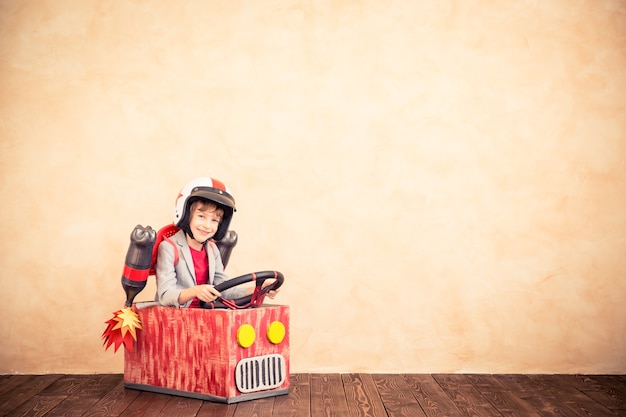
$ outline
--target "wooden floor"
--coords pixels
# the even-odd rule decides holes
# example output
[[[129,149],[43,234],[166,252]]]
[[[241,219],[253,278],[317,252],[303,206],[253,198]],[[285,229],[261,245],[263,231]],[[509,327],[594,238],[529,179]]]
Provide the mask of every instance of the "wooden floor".
[[[295,374],[291,376],[290,394],[228,405],[187,398],[138,391],[124,388],[122,374],[103,375],[0,375],[0,416],[221,416],[299,416],[403,416],[518,416],[522,417],[543,416],[613,416],[626,416],[626,376],[576,375],[392,374]]]

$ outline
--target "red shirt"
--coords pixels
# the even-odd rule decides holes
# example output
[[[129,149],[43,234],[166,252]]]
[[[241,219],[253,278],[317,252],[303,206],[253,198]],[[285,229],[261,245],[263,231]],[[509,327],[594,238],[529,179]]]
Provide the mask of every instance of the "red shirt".
[[[207,284],[209,268],[208,257],[203,247],[200,251],[194,249],[190,247],[190,250],[192,255],[196,279],[196,285],[200,285]],[[198,308],[200,307],[198,298],[194,298],[190,304],[190,308]]]

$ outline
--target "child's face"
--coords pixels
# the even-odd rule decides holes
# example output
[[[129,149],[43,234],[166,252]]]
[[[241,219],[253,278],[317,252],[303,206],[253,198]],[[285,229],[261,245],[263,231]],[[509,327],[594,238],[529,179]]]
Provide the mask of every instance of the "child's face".
[[[218,229],[222,216],[222,211],[213,205],[200,205],[193,206],[189,225],[194,237],[199,241],[204,241],[214,236]]]

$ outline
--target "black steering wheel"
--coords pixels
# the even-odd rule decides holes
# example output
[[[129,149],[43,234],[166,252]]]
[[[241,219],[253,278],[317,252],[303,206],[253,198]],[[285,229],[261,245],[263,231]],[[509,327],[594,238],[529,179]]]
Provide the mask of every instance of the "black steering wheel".
[[[226,300],[219,297],[215,300],[211,302],[200,301],[200,306],[207,309],[226,308],[241,308],[256,307],[261,304],[265,295],[270,291],[278,289],[284,283],[284,278],[283,274],[277,271],[262,271],[248,274],[233,278],[215,286],[215,289],[220,292],[245,283],[255,281],[256,285],[255,292],[251,295],[249,295],[232,300]],[[266,279],[275,279],[275,282],[263,289],[263,285]]]

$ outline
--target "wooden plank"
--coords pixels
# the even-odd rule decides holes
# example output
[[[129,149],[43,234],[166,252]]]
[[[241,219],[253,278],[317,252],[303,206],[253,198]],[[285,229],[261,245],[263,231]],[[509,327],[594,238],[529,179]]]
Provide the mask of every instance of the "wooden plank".
[[[594,375],[593,378],[596,382],[605,387],[606,387],[607,391],[612,391],[618,396],[622,397],[626,396],[626,380],[626,376],[606,375]]]
[[[311,412],[310,408],[311,400],[310,374],[292,374],[290,377],[290,386],[288,395],[283,395],[275,397],[273,415],[275,417],[292,417],[309,416]]]
[[[6,415],[11,417],[24,416],[44,416],[56,407],[60,403],[80,389],[80,386],[86,382],[88,377],[83,375],[64,375],[38,394],[32,397],[19,407]]]
[[[568,417],[575,414],[569,410],[565,409],[552,392],[547,390],[543,390],[534,382],[530,379],[528,375],[514,374],[507,374],[503,375],[494,375],[494,377],[504,384],[512,389],[518,397],[530,404],[534,409],[542,415],[548,417],[557,416]]]
[[[431,375],[409,374],[400,375],[370,374],[291,374],[290,394],[228,405],[220,403],[127,389],[123,387],[121,375],[0,375],[0,414],[10,417],[23,416],[113,416],[128,417],[187,416],[206,417],[271,416],[275,417],[300,416],[382,417],[389,416],[504,416],[518,417],[557,416],[614,417],[626,415],[623,405],[626,400],[626,378],[622,375],[509,375],[455,374]]]
[[[255,400],[242,402],[238,403],[233,417],[238,417],[273,416],[272,412],[274,403],[274,397],[268,397]]]
[[[27,383],[34,380],[38,376],[32,375],[7,375],[7,377],[0,381],[0,401],[5,402],[8,398],[7,393],[10,393],[14,389],[22,384]]]
[[[587,395],[606,407],[616,412],[620,415],[626,415],[626,396],[624,396],[623,390],[619,382],[621,378],[611,378],[594,375],[576,375],[573,383],[582,391]],[[613,384],[617,384],[617,390],[612,387]],[[609,384],[608,380],[615,380]]]
[[[228,404],[209,401],[204,401],[197,414],[197,417],[233,417],[237,407],[237,404]]]
[[[616,394],[622,397],[626,395],[626,380],[618,376],[614,375],[594,375],[593,379],[598,383],[605,386],[608,390],[615,391]]]
[[[338,374],[311,374],[310,378],[311,396],[310,414],[312,417],[323,416],[347,416],[349,413],[340,375]]]
[[[377,388],[382,401],[389,417],[414,417],[425,417],[426,415],[424,411],[421,407],[404,378],[400,375],[394,374],[373,374],[372,377]]]
[[[598,391],[603,391],[617,396],[626,395],[626,376],[612,375],[574,375],[575,381],[574,384],[583,391],[591,390]]]
[[[53,409],[52,414],[66,416],[81,416],[86,412],[112,389],[122,381],[122,374],[97,374],[95,375],[89,375],[85,383],[81,385],[74,395],[69,396]]]
[[[198,399],[184,397],[172,396],[170,398],[158,414],[159,417],[195,417],[202,405],[203,401]]]
[[[511,389],[515,392],[520,395],[528,395],[533,394],[536,390],[536,385],[529,379],[527,375],[521,374],[494,374],[493,377],[500,382]]]
[[[461,412],[452,400],[430,374],[404,374],[403,376],[426,415],[430,417],[449,416],[453,416],[461,414]]]
[[[205,401],[198,412],[197,417],[233,417],[237,407],[237,404],[230,404],[218,403],[209,401]]]
[[[141,391],[139,394],[124,412],[119,417],[154,417],[158,416],[165,405],[171,397],[170,395]]]
[[[126,389],[122,380],[115,387],[108,392],[96,403],[92,407],[89,411],[82,415],[86,417],[95,417],[99,416],[108,417],[116,417],[123,413],[139,394],[137,390]]]
[[[343,374],[342,380],[350,417],[386,417],[387,415],[383,404],[371,375],[367,374]]]
[[[530,375],[528,376],[531,381],[535,382],[540,391],[544,393],[549,392],[554,399],[554,403],[561,406],[565,414],[575,416],[614,417],[615,413],[585,394],[567,381],[572,379],[562,375],[544,375]]]
[[[530,404],[519,397],[508,387],[496,379],[493,375],[481,374],[467,375],[468,379],[476,388],[500,413],[508,416],[533,417],[542,417]]]
[[[34,378],[26,379],[20,384],[16,386],[11,390],[3,394],[3,400],[0,404],[0,415],[6,414],[18,408],[28,401],[44,389],[62,377],[62,375],[54,374],[48,375],[41,375]]]
[[[50,412],[61,402],[67,398],[67,396],[61,395],[45,395],[41,396],[34,396],[16,409],[5,415],[5,417],[24,417],[28,416],[31,417],[40,416],[53,415],[55,414]]]
[[[452,400],[460,411],[466,416],[497,417],[502,417],[498,411],[473,385],[468,379],[466,375],[458,374],[433,374],[433,377]]]
[[[57,380],[43,391],[41,394],[50,395],[55,395],[59,394],[64,395],[74,395],[78,393],[82,388],[92,377],[92,375],[64,375]]]

